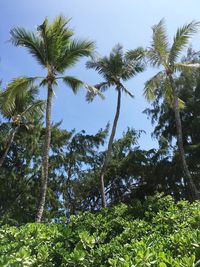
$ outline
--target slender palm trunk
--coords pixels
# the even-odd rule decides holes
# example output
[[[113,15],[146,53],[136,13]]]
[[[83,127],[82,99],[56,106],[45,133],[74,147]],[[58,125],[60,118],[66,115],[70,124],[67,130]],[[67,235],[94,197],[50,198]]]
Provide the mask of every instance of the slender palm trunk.
[[[107,168],[108,162],[110,158],[112,151],[112,146],[114,139],[114,138],[116,131],[117,124],[119,117],[120,112],[121,98],[121,89],[119,88],[117,88],[118,93],[117,106],[116,112],[112,128],[111,134],[109,139],[108,148],[106,154],[105,159],[101,172],[100,176],[101,192],[102,204],[102,208],[104,208],[106,207],[106,203],[105,190],[104,181],[105,173]]]
[[[51,118],[52,100],[53,94],[52,85],[52,81],[50,80],[48,80],[48,94],[47,98],[46,115],[46,126],[45,137],[43,155],[42,167],[41,184],[41,189],[39,203],[37,212],[36,217],[36,222],[41,222],[42,217],[44,209],[46,197],[47,188],[48,178],[49,157],[49,153],[51,138]]]
[[[173,107],[175,115],[175,119],[177,132],[177,140],[179,151],[181,161],[183,170],[188,184],[189,197],[191,201],[193,201],[199,199],[200,199],[200,193],[197,189],[194,183],[187,164],[185,154],[183,143],[182,127],[179,109],[178,98],[178,94],[176,86],[172,76],[170,75],[168,75],[170,83],[172,88],[173,94]]]
[[[0,167],[2,166],[5,159],[9,151],[14,139],[16,133],[19,127],[20,126],[16,126],[16,127],[12,129],[9,137],[8,140],[6,148],[3,154],[0,159]]]

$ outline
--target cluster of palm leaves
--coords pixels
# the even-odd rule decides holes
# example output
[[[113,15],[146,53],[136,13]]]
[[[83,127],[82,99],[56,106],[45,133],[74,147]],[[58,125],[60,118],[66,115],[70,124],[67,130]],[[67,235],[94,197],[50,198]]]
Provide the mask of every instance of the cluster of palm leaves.
[[[84,87],[87,89],[86,99],[91,102],[96,95],[103,96],[103,92],[109,88],[115,88],[118,96],[116,111],[108,143],[107,153],[106,153],[100,176],[100,183],[102,202],[102,207],[106,207],[106,198],[104,184],[107,166],[112,154],[112,147],[117,127],[121,104],[121,94],[124,93],[133,98],[133,94],[125,87],[124,83],[139,73],[143,72],[148,63],[155,67],[164,67],[154,77],[145,83],[144,94],[147,99],[151,100],[156,97],[155,90],[160,90],[163,96],[174,111],[176,123],[177,135],[177,140],[182,167],[187,181],[191,200],[199,199],[199,193],[197,189],[187,166],[183,144],[180,111],[184,104],[178,97],[178,88],[175,81],[176,73],[184,71],[192,71],[200,66],[188,62],[176,63],[182,51],[186,46],[191,35],[197,31],[200,23],[194,22],[189,23],[177,30],[172,46],[169,45],[165,25],[163,20],[153,27],[153,34],[151,46],[146,49],[140,47],[124,53],[122,45],[116,45],[111,52],[109,56],[103,57],[98,57],[94,55],[95,44],[91,41],[73,39],[74,33],[69,27],[69,20],[60,15],[51,24],[47,19],[37,28],[37,32],[34,33],[18,27],[11,30],[11,40],[14,45],[26,48],[29,52],[46,71],[46,76],[42,77],[21,77],[12,80],[0,95],[0,104],[1,114],[10,122],[10,131],[3,155],[1,155],[0,166],[1,167],[7,155],[12,142],[18,129],[24,125],[26,128],[32,127],[31,115],[35,112],[41,113],[45,108],[45,118],[46,128],[41,171],[41,192],[35,221],[40,222],[42,218],[48,184],[49,154],[51,139],[51,121],[52,103],[54,92],[54,88],[59,85],[59,81],[64,82],[76,94],[79,88]],[[86,67],[95,70],[103,77],[103,81],[92,86],[84,82],[73,76],[66,75],[66,71],[71,67],[75,65],[80,58],[86,56],[92,58],[87,62]],[[47,98],[45,102],[37,99],[38,91],[41,86],[47,87]]]

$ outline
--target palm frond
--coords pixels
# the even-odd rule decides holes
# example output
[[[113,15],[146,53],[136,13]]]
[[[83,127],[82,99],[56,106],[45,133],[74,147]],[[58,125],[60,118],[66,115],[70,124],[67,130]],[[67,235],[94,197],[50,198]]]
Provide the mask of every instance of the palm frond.
[[[165,78],[163,81],[163,83],[161,87],[162,94],[165,100],[170,107],[171,108],[173,109],[173,97],[172,88],[168,79],[169,78]],[[184,109],[185,107],[185,102],[179,98],[178,99],[178,105],[179,109]]]
[[[100,92],[104,92],[112,85],[107,82],[102,82],[100,83],[99,83],[93,86],[96,88],[96,89],[102,91]]]
[[[93,58],[93,59],[86,62],[86,68],[88,69],[90,69],[99,70],[95,68],[99,68],[99,59],[101,58]]]
[[[165,100],[170,107],[173,108],[173,99],[172,88],[168,79],[169,78],[165,78],[163,81],[161,88],[160,86],[162,94]]]
[[[173,44],[170,51],[169,58],[169,63],[173,65],[176,61],[182,51],[186,46],[188,43],[190,37],[195,33],[196,33],[200,25],[200,23],[198,22],[193,21],[188,24],[186,24],[182,27],[178,29],[174,38]]]
[[[36,77],[20,77],[14,79],[10,82],[5,90],[1,92],[0,97],[0,105],[1,113],[6,117],[12,117],[14,112],[18,112],[18,109],[22,109],[26,104],[26,103],[29,99],[33,99],[34,95],[38,94],[37,93],[37,88],[33,87],[34,81],[38,78]]]
[[[69,23],[71,20],[71,18],[69,19],[62,15],[60,15],[56,17],[52,23],[48,28],[49,28],[52,34],[52,35],[60,33],[62,33],[62,37],[64,37],[68,39],[69,37],[73,36],[74,33],[73,30],[68,27]]]
[[[86,56],[86,57],[91,55],[93,52],[95,47],[94,42],[85,40],[71,40],[65,48],[58,63],[55,67],[55,71],[56,70],[62,73],[63,72],[65,68],[72,67],[81,57]]]
[[[63,55],[67,46],[69,45],[71,36],[73,35],[73,31],[68,27],[68,24],[70,20],[66,18],[63,16],[59,16],[55,18],[51,24],[49,23],[48,18],[44,20],[43,24],[38,27],[38,31],[42,40],[43,40],[45,52],[48,64],[48,65],[53,67],[58,71],[57,67],[62,60]]]
[[[35,34],[28,31],[23,28],[15,27],[17,28],[13,28],[10,32],[11,36],[11,42],[16,46],[26,47],[31,55],[44,67],[48,66],[47,65],[47,56],[45,52],[45,48],[43,40]]]
[[[96,58],[92,60],[86,62],[86,68],[91,69],[93,69],[99,73],[100,75],[105,76],[105,75],[103,74],[110,72],[109,67],[109,63],[108,65],[109,59],[106,57],[102,57],[104,58]],[[108,76],[108,75],[106,76],[107,78]]]
[[[40,113],[42,114],[45,108],[45,104],[46,102],[42,100],[36,100],[26,108],[20,115],[22,118],[25,118],[29,120],[29,121],[34,117],[32,116],[36,113]]]
[[[122,69],[121,78],[123,81],[126,81],[133,77],[139,73],[143,72],[145,68],[145,65],[139,60],[134,60],[124,59],[123,65]]]
[[[123,91],[131,97],[134,98],[134,95],[126,88],[122,85],[122,87],[121,87]]]
[[[123,45],[119,43],[115,45],[112,49],[110,55],[110,57],[115,57],[116,56],[123,57]]]
[[[163,82],[164,76],[163,72],[162,71],[158,73],[145,83],[144,91],[144,95],[147,100],[150,101],[154,100],[156,96],[155,93],[156,89],[160,88]]]
[[[85,85],[84,82],[83,82],[80,80],[72,76],[63,76],[65,77],[61,77],[61,78],[65,84],[66,84],[71,88],[75,95],[77,93],[81,86],[82,88]]]
[[[198,63],[182,62],[184,63],[178,63],[174,64],[174,71],[179,72],[187,72],[189,73],[194,71],[198,69],[200,69],[200,64]]]
[[[72,76],[66,76],[62,77],[58,77],[58,79],[62,79],[64,83],[68,85],[73,91],[75,95],[81,87],[85,87],[87,90],[86,100],[89,102],[93,100],[93,98],[97,95],[101,97],[102,98],[104,98],[102,94],[99,89],[95,88],[95,87],[88,84]]]
[[[93,86],[86,84],[85,85],[85,86],[87,90],[86,97],[86,101],[88,102],[92,102],[96,96],[98,96],[102,99],[106,99],[105,98],[101,91]]]
[[[144,48],[140,47],[138,47],[138,48],[130,50],[125,53],[125,58],[129,60],[142,60],[144,59],[146,54],[146,50]]]
[[[98,74],[102,76],[105,80],[105,81],[111,83],[109,84],[113,84],[113,78],[117,75],[114,75],[114,71],[115,71],[110,65],[110,63],[108,57],[104,57],[102,58],[96,59],[92,61],[88,61],[86,64],[86,68],[91,69],[93,69],[98,72]]]
[[[48,82],[46,78],[42,78],[41,76],[42,79],[40,83],[39,82],[39,86],[46,87],[48,84]],[[54,79],[52,83],[53,86],[58,86],[57,79]]]
[[[97,95],[100,95],[101,98],[104,99],[104,97],[102,93],[106,91],[110,86],[111,85],[107,82],[103,82],[99,83],[93,86],[93,88],[90,88],[93,90],[88,90],[86,96],[86,101],[88,102],[92,102],[96,96]],[[97,93],[97,91],[99,91],[98,94]]]
[[[152,66],[160,66],[160,64],[165,64],[167,61],[169,50],[168,38],[167,38],[165,22],[163,18],[160,22],[152,27],[153,33],[151,46],[146,53],[147,57],[149,61]]]

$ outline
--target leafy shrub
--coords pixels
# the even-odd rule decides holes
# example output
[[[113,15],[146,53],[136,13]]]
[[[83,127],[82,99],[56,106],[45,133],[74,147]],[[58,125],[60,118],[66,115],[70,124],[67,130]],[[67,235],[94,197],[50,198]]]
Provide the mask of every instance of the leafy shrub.
[[[42,266],[49,267],[53,266],[96,267],[108,266],[119,267],[196,267],[200,266],[200,206],[198,201],[192,204],[185,201],[181,201],[175,204],[173,200],[170,196],[164,197],[156,196],[148,199],[143,204],[139,203],[132,206],[127,206],[122,204],[111,209],[106,209],[99,213],[95,214],[87,212],[71,217],[69,222],[63,221],[59,223],[39,224],[29,224],[19,227],[4,225],[0,228],[0,266],[24,266]]]

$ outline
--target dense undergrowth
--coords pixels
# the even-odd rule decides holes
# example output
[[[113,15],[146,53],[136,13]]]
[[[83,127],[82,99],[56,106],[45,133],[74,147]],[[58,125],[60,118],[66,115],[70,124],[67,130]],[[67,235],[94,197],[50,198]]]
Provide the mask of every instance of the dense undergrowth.
[[[195,267],[200,266],[200,207],[199,202],[191,204],[185,201],[182,201],[175,204],[173,200],[170,196],[164,197],[157,196],[147,199],[144,203],[136,202],[132,205],[127,206],[122,204],[96,214],[92,214],[87,212],[76,216],[72,216],[68,222],[62,220],[56,223],[40,224],[31,223],[19,227],[6,225],[2,225],[0,229],[0,266],[43,266],[47,267],[54,266],[73,266],[98,267],[102,266],[131,267],[143,267],[147,266],[164,267]]]

